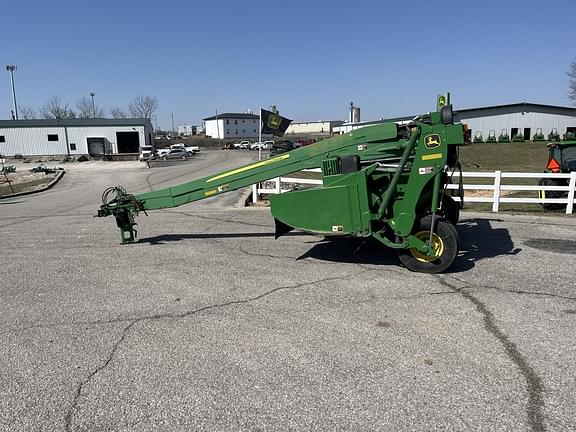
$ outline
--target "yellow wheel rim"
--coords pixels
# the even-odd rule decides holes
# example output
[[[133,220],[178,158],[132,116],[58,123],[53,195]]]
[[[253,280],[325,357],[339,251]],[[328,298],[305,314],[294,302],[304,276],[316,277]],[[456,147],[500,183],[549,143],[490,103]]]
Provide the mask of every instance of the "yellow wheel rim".
[[[411,254],[420,262],[431,262],[435,260],[443,254],[444,250],[444,244],[442,239],[436,233],[432,233],[432,243],[433,255],[427,255],[420,251],[415,248],[410,249]],[[429,240],[430,236],[430,231],[421,231],[417,233],[416,232],[415,237],[425,242]]]

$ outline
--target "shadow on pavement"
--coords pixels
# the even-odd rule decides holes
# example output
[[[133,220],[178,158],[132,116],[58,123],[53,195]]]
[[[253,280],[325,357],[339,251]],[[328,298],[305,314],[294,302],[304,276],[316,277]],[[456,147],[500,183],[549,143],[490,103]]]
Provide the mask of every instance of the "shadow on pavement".
[[[244,238],[274,238],[274,232],[270,232],[268,233],[198,233],[176,234],[169,234],[139,239],[137,243],[148,243],[152,245],[156,245],[185,240],[202,239],[221,239]],[[286,236],[309,236],[310,234],[302,232],[292,232],[285,235]]]
[[[460,241],[460,252],[456,260],[447,273],[456,273],[465,271],[474,267],[476,262],[485,259],[505,255],[517,255],[522,249],[515,248],[507,228],[493,228],[489,219],[470,219],[462,222],[457,225]],[[394,250],[385,247],[372,238],[367,239],[339,238],[318,243],[297,259],[312,258],[329,261],[364,264],[399,265],[399,261]]]
[[[468,270],[474,267],[475,263],[483,259],[491,258],[508,255],[516,255],[522,250],[515,247],[507,228],[493,228],[489,219],[484,219],[476,218],[462,221],[457,226],[460,239],[460,253],[454,264],[449,270],[449,272],[459,272]]]
[[[470,270],[479,260],[505,255],[517,255],[522,249],[515,248],[507,228],[493,228],[489,220],[476,218],[462,221],[456,226],[460,237],[460,252],[455,262],[447,272],[454,273]],[[373,238],[343,238],[334,237],[321,240],[313,245],[308,251],[296,259],[313,258],[326,261],[349,263],[383,265],[399,265],[399,262],[394,250],[385,247]],[[169,234],[140,239],[138,243],[147,243],[155,245],[192,239],[273,238],[274,232],[267,233],[233,233]],[[309,234],[302,232],[290,232],[284,236],[308,236]]]

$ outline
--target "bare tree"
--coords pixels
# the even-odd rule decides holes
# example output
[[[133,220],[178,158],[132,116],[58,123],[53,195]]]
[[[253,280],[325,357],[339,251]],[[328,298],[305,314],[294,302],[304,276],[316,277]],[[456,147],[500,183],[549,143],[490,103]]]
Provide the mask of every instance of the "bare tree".
[[[569,80],[569,97],[575,104],[576,102],[576,61],[572,61],[570,71],[568,72]]]
[[[136,118],[146,118],[151,119],[153,115],[157,110],[159,105],[156,97],[152,96],[147,96],[137,95],[129,105],[129,109],[132,116]]]
[[[93,105],[92,100],[87,97],[82,97],[77,101],[76,106],[78,110],[78,118],[86,119],[89,118],[104,118],[105,114],[104,109],[98,105]]]
[[[110,113],[114,119],[123,119],[128,117],[127,113],[126,112],[123,108],[118,107],[114,107],[110,109]]]
[[[67,103],[63,103],[59,97],[54,96],[49,99],[40,107],[39,111],[42,118],[47,119],[65,119],[76,118],[76,115],[73,110],[70,109]]]
[[[35,119],[36,118],[36,114],[34,110],[32,108],[23,106],[18,106],[18,108],[19,118],[25,120]]]

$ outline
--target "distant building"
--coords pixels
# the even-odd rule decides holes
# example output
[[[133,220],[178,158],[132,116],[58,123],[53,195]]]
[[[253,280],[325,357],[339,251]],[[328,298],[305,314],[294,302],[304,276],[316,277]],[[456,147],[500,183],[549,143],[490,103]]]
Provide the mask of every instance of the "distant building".
[[[330,137],[334,132],[334,128],[341,126],[345,122],[341,121],[316,121],[314,122],[295,122],[291,123],[285,133],[285,137],[296,136],[319,136]]]
[[[259,115],[243,113],[224,113],[203,119],[204,123],[205,135],[208,137],[224,139],[237,138],[258,138],[259,134]]]
[[[0,120],[0,154],[12,157],[16,154],[29,155],[88,155],[97,156],[105,154],[138,154],[142,145],[153,145],[153,129],[149,119],[42,119],[37,120]]]
[[[530,140],[539,128],[546,137],[555,129],[561,136],[568,132],[576,132],[576,108],[522,102],[513,104],[455,110],[455,119],[467,124],[472,133],[472,137],[481,132],[483,139],[487,138],[490,131],[494,131],[497,137],[504,129],[511,138],[517,134],[524,136],[524,140]]]
[[[455,120],[466,123],[473,137],[479,133],[485,141],[492,130],[497,137],[504,131],[511,137],[521,134],[525,140],[531,140],[539,128],[546,138],[554,129],[561,136],[568,132],[576,132],[576,108],[522,102],[512,104],[463,109],[454,109]],[[356,123],[347,122],[336,128],[335,133],[347,133],[354,129],[382,123],[394,122],[398,124],[408,124],[414,116],[407,116],[380,120]]]
[[[197,131],[197,126],[191,125],[182,125],[178,126],[178,136],[189,136],[196,135]]]

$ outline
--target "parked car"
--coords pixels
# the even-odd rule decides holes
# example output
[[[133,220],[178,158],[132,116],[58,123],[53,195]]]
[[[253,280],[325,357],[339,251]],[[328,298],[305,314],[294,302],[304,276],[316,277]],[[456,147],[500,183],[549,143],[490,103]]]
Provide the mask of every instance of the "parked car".
[[[187,160],[189,156],[189,153],[184,149],[180,148],[176,148],[169,151],[169,153],[166,153],[161,156],[163,160],[174,159],[178,159]]]
[[[240,141],[240,142],[232,144],[233,148],[236,149],[249,149],[251,144],[250,141]]]
[[[258,149],[262,150],[266,150],[271,149],[274,144],[274,141],[270,140],[262,142],[257,142],[253,144],[250,146],[250,150],[258,150]]]
[[[168,148],[160,148],[162,149],[157,149],[156,152],[159,157],[161,157],[169,153],[170,151],[170,149]]]
[[[292,150],[296,148],[293,142],[289,140],[282,140],[280,141],[279,141],[273,145],[270,152],[270,156],[272,156],[287,152]]]

